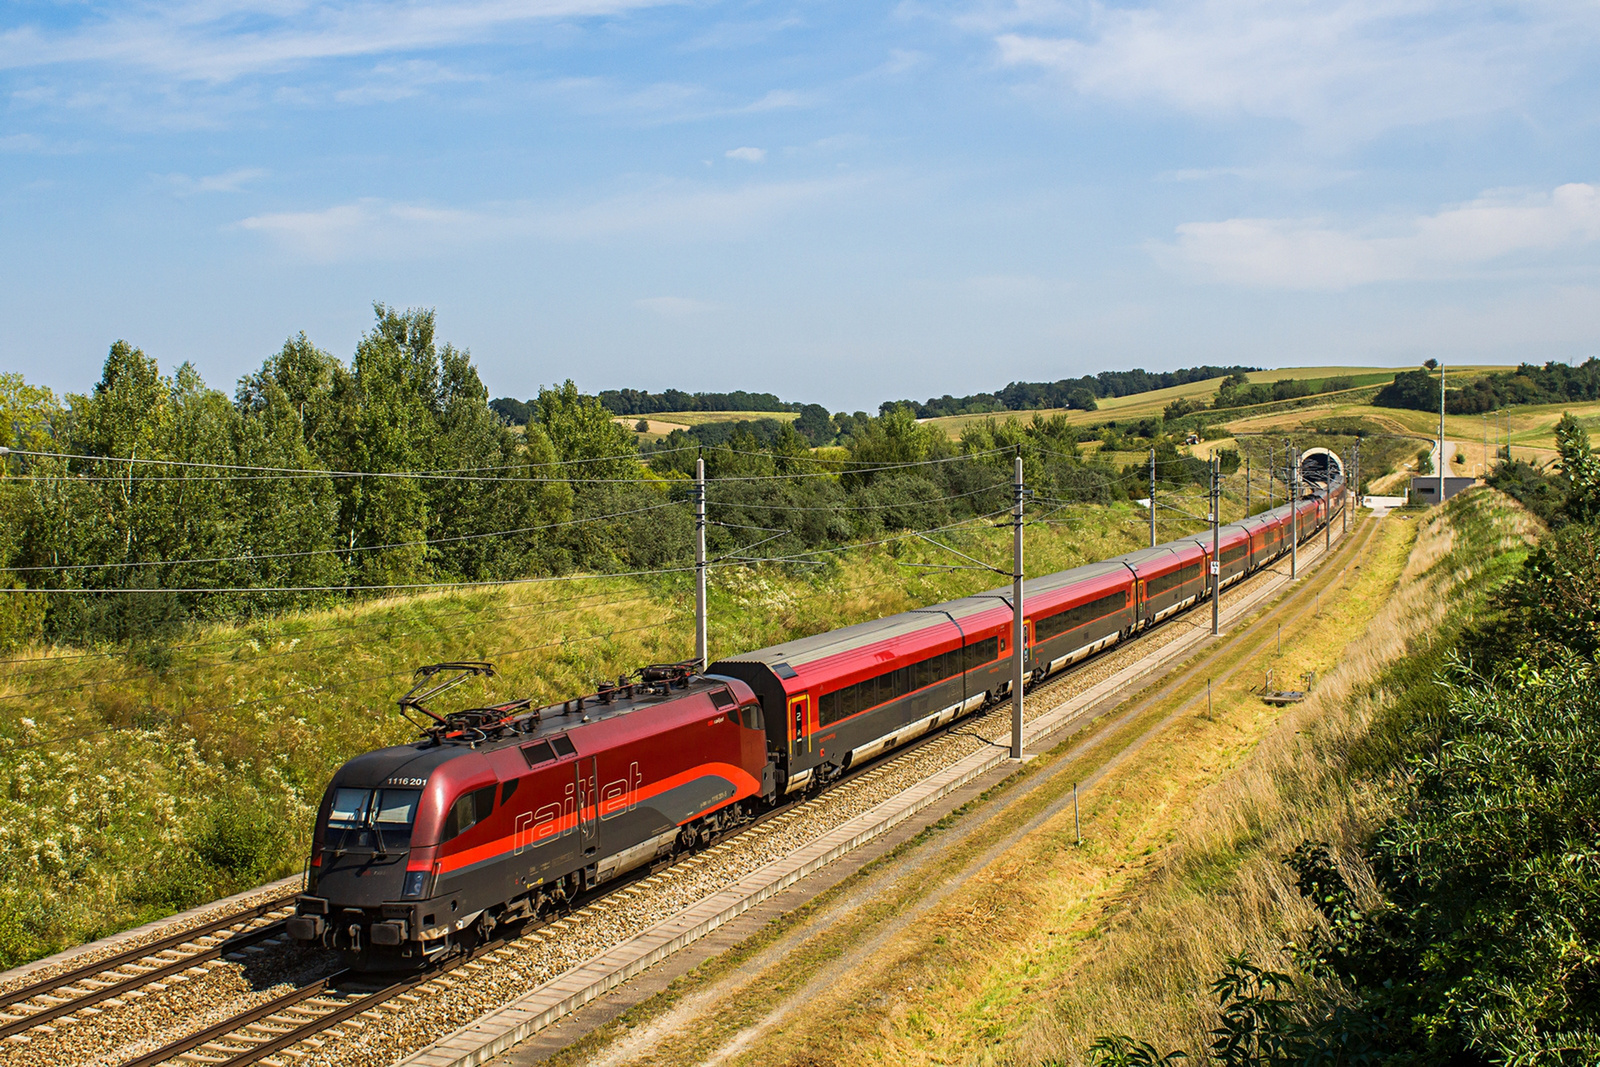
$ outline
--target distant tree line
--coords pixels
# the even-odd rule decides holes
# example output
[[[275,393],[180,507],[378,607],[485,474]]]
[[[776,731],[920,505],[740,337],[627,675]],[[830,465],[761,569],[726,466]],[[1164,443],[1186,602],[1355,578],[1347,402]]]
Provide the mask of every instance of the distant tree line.
[[[634,389],[602,390],[598,395],[600,405],[616,416],[640,416],[668,412],[711,412],[734,411],[790,412],[800,410],[802,405],[783,401],[774,394],[736,390],[727,393],[693,392],[671,389],[658,393]],[[491,402],[491,408],[513,425],[525,425],[532,417],[533,401],[520,401],[510,398],[499,398]]]
[[[1576,367],[1557,362],[1548,362],[1542,366],[1523,364],[1514,371],[1483,375],[1456,389],[1445,388],[1445,406],[1448,414],[1484,413],[1519,404],[1551,404],[1600,400],[1600,360],[1592,357]],[[1431,360],[1423,368],[1398,373],[1392,383],[1379,391],[1372,402],[1380,406],[1437,412],[1439,404],[1439,378],[1434,372],[1438,364]]]
[[[1355,380],[1349,376],[1332,376],[1323,380],[1314,389],[1312,381],[1286,378],[1269,383],[1250,383],[1243,373],[1235,373],[1223,380],[1212,404],[1213,409],[1234,408],[1294,399],[1353,388]]]

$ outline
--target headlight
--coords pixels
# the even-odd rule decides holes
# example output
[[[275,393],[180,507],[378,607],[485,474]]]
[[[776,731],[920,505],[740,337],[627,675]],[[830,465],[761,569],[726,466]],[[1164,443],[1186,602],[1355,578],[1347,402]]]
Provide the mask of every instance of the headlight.
[[[417,898],[423,895],[427,872],[424,870],[406,871],[402,896],[406,898]]]

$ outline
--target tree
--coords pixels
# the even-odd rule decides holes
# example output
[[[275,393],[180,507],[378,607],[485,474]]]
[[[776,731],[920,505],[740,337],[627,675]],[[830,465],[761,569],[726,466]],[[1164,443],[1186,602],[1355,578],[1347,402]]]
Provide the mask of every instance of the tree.
[[[1566,508],[1569,518],[1579,522],[1592,522],[1600,517],[1600,462],[1593,453],[1587,431],[1568,413],[1564,413],[1555,430],[1558,447],[1561,456],[1560,467],[1568,486]]]
[[[1426,369],[1398,372],[1391,383],[1378,391],[1373,400],[1373,405],[1386,407],[1428,411],[1437,410],[1439,397],[1437,380]]]
[[[817,404],[805,404],[800,409],[799,414],[793,424],[796,431],[802,435],[814,446],[826,445],[833,440],[834,430],[827,409]]]
[[[354,359],[354,385],[360,401],[346,453],[357,470],[384,473],[430,469],[439,453],[435,415],[440,373],[434,341],[434,312],[415,309],[400,313],[379,303],[374,305],[376,324],[359,342]],[[418,479],[380,477],[341,480],[344,496],[340,525],[349,547],[372,548],[355,558],[355,567],[364,584],[407,584],[430,579],[426,550],[414,543],[425,539],[430,522],[428,493]],[[405,546],[378,549],[382,545]]]

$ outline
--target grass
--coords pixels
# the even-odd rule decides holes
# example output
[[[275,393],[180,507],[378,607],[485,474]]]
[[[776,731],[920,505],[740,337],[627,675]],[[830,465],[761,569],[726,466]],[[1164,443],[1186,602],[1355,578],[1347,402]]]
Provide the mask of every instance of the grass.
[[[1206,987],[1228,953],[1248,949],[1257,961],[1288,970],[1282,946],[1312,921],[1281,858],[1303,839],[1330,841],[1340,853],[1354,885],[1371,885],[1352,849],[1389,811],[1405,724],[1440,698],[1430,679],[1449,646],[1448,635],[1480,609],[1484,595],[1517,566],[1537,525],[1522,510],[1492,491],[1478,490],[1423,518],[1399,579],[1358,639],[1347,643],[1311,700],[1287,714],[1234,771],[1200,796],[1155,869],[1128,893],[1115,917],[1098,929],[1050,1007],[1017,1036],[1020,1047],[1071,1063],[1097,1034],[1129,1031],[1160,1045],[1198,1052],[1208,1039],[1212,1007]]]
[[[393,705],[419,664],[456,659],[494,660],[501,674],[467,699],[561,699],[648,663],[681,660],[692,652],[692,589],[686,578],[671,576],[648,581],[606,578],[380,600],[241,626],[207,627],[161,648],[36,649],[11,657],[0,670],[0,967],[13,965],[301,868],[313,811],[334,768],[354,754],[414,736]],[[754,648],[994,586],[996,576],[976,571],[928,571],[900,565],[951,561],[925,542],[849,551],[821,573],[735,568],[713,571],[710,619],[712,653]],[[1110,556],[1145,543],[1144,513],[1126,505],[1074,510],[1070,521],[1029,527],[1029,569],[1043,573]],[[1009,531],[982,525],[952,534],[954,546],[987,560],[1009,559]]]

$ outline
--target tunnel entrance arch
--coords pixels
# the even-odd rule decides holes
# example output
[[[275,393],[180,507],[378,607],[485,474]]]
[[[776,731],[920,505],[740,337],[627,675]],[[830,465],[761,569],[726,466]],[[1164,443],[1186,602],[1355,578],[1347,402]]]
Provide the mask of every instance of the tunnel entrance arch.
[[[1306,450],[1301,454],[1299,467],[1302,484],[1310,489],[1325,490],[1332,484],[1343,481],[1345,477],[1343,463],[1339,456],[1331,450],[1321,447],[1315,447]]]

